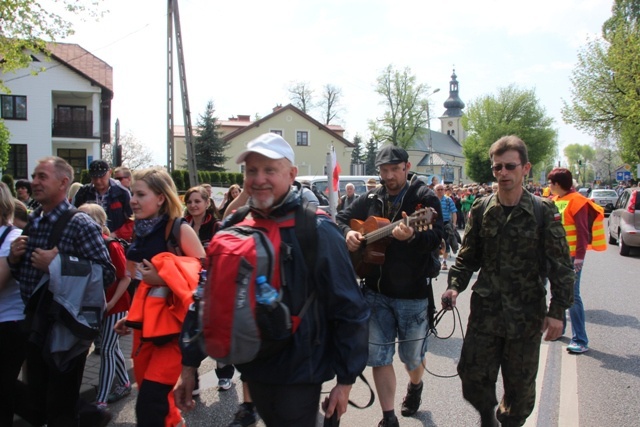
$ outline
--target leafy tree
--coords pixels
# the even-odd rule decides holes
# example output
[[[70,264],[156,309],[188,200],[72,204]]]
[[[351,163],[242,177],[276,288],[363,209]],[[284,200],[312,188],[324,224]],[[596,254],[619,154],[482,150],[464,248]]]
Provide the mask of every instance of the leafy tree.
[[[8,174],[3,174],[0,180],[6,184],[13,197],[16,197],[16,194],[14,180],[12,175]]]
[[[51,10],[54,6],[44,7],[38,0],[3,0],[0,4],[0,59],[0,72],[5,73],[28,67],[32,63],[31,54],[38,53],[47,53],[46,42],[65,38],[73,34],[72,23]],[[103,13],[99,7],[100,0],[94,0],[83,2],[76,0],[54,0],[55,2],[63,5],[66,11],[94,18],[100,17]],[[0,91],[8,91],[1,79],[0,81]]]
[[[342,91],[340,88],[330,84],[326,84],[323,89],[321,100],[318,105],[322,110],[323,119],[325,125],[329,125],[331,121],[337,118],[340,110],[340,101],[342,97]]]
[[[0,168],[3,169],[6,167],[8,160],[10,146],[9,144],[11,135],[8,129],[4,124],[4,120],[0,118]]]
[[[372,136],[369,141],[366,145],[365,164],[365,173],[371,175],[376,173],[375,160],[376,155],[378,150],[378,144]]]
[[[382,144],[389,143],[406,149],[413,143],[416,136],[423,131],[427,123],[428,99],[427,101],[428,86],[417,82],[415,75],[411,74],[411,70],[408,66],[402,71],[394,69],[390,64],[377,79],[377,84],[375,90],[383,99],[380,103],[384,106],[386,110],[383,117],[369,122],[369,127],[375,139]]]
[[[592,147],[588,145],[575,144],[571,144],[566,146],[563,152],[564,156],[567,158],[569,165],[574,165],[579,163],[579,161],[584,162],[592,162],[595,158],[596,152]]]
[[[556,152],[557,142],[557,131],[552,128],[553,119],[547,116],[545,110],[540,104],[533,90],[523,90],[511,85],[505,88],[499,88],[497,95],[486,95],[474,100],[469,104],[466,114],[462,119],[463,128],[467,129],[468,135],[463,145],[463,152],[466,159],[466,169],[469,176],[477,182],[489,182],[494,180],[490,167],[489,150],[492,143],[503,136],[513,134],[519,136],[527,145],[530,163],[535,164],[540,162],[550,154]]]
[[[578,54],[578,63],[573,71],[571,81],[573,86],[572,90],[571,103],[565,101],[562,112],[564,121],[602,140],[612,137],[617,140],[623,160],[632,163],[640,162],[640,92],[638,88],[637,77],[640,73],[640,0],[615,0],[612,9],[612,15],[603,26],[602,39],[590,41]]]
[[[219,171],[225,171],[224,163],[230,158],[224,154],[230,144],[222,139],[221,134],[218,130],[220,126],[217,122],[217,118],[213,116],[215,111],[213,101],[209,101],[206,106],[204,114],[200,115],[197,125],[198,127],[198,134],[195,139],[195,145],[196,166],[198,170]]]
[[[145,168],[151,166],[153,163],[153,158],[150,149],[136,138],[131,132],[126,132],[120,137],[119,144],[121,147],[121,165],[129,168],[133,170]],[[102,147],[102,158],[107,160],[111,165],[113,162],[113,152],[115,141],[115,136],[112,136],[112,144],[104,144]]]
[[[308,82],[292,82],[288,89],[290,96],[291,103],[305,113],[308,114],[314,106],[312,99],[313,99],[313,91],[310,87]]]

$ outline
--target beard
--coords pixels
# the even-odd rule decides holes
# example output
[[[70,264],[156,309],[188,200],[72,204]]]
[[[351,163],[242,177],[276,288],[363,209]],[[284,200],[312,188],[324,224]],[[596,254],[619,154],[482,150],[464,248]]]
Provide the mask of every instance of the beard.
[[[259,200],[255,197],[251,197],[250,202],[251,206],[260,210],[266,211],[273,207],[274,203],[274,196],[272,195],[267,198],[268,199]]]

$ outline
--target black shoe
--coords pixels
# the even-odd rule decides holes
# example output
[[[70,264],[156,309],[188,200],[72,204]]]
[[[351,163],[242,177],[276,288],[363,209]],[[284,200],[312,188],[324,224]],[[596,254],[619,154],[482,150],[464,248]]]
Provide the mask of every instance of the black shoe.
[[[378,427],[399,427],[399,422],[396,416],[391,417],[393,418],[384,418],[379,422]]]
[[[256,423],[258,418],[257,413],[246,408],[245,405],[240,405],[239,409],[234,416],[234,421],[227,427],[247,427],[252,426]]]
[[[421,394],[423,389],[423,385],[422,381],[417,389],[410,381],[407,389],[407,393],[403,401],[401,411],[402,416],[411,416],[415,414],[418,410],[420,406],[421,402]]]
[[[496,417],[496,413],[495,408],[491,410],[485,411],[480,413],[481,417],[481,427],[499,427],[499,425],[498,421]]]

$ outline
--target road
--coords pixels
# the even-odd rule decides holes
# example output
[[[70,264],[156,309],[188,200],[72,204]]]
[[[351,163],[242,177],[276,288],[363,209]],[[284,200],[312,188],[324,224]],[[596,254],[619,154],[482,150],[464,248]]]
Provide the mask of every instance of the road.
[[[564,350],[570,339],[570,326],[562,341],[542,344],[540,367],[537,384],[538,397],[534,411],[525,426],[532,427],[574,427],[636,426],[640,417],[640,324],[638,307],[640,299],[640,250],[634,250],[631,257],[622,257],[617,252],[617,247],[609,246],[605,253],[588,252],[582,278],[581,291],[586,310],[587,330],[590,341],[590,351],[581,355],[570,355]],[[425,372],[423,399],[420,411],[412,418],[399,417],[401,426],[435,426],[444,427],[475,426],[480,424],[474,409],[462,399],[459,378],[439,378]],[[227,426],[232,419],[237,406],[242,401],[240,382],[236,375],[232,389],[220,393],[214,387],[217,380],[213,371],[203,376],[203,391],[196,409],[185,416],[188,426]],[[450,339],[429,338],[429,348],[426,360],[426,368],[435,374],[446,376],[455,374],[455,367],[462,343],[461,326],[457,323]],[[344,427],[376,426],[382,417],[377,400],[372,407],[364,410],[350,408],[340,423]],[[135,391],[129,398],[110,406],[115,416],[110,426],[135,426]],[[398,415],[408,379],[402,365],[397,359],[395,365],[398,381],[395,409]],[[368,401],[368,389],[359,381],[353,386],[352,399],[361,404]],[[461,320],[466,327],[470,292],[461,293],[458,302]],[[438,326],[439,335],[446,336],[452,333],[454,316],[449,312]],[[435,282],[436,299],[446,287],[446,271]],[[373,385],[370,368],[364,373]],[[324,389],[328,391],[331,385],[326,383]]]

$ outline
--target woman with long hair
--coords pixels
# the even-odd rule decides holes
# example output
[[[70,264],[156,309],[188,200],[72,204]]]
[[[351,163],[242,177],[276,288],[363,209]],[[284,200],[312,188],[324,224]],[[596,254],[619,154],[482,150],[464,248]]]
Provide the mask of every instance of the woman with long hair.
[[[116,270],[116,281],[105,289],[107,306],[106,313],[101,332],[101,350],[100,354],[101,360],[99,374],[99,384],[96,404],[99,409],[106,409],[108,403],[112,403],[130,394],[132,388],[127,371],[125,359],[120,347],[118,336],[114,329],[115,324],[126,315],[130,305],[130,295],[126,290],[132,278],[127,274],[124,248],[117,240],[109,238],[110,232],[107,226],[107,216],[102,206],[95,203],[87,203],[80,206],[79,210],[88,214],[96,223],[102,227],[103,235],[110,255],[111,261]],[[117,376],[118,382],[112,394],[110,393],[114,380]]]
[[[12,426],[14,413],[16,394],[14,390],[17,378],[25,358],[26,344],[26,336],[22,330],[24,321],[24,303],[21,297],[19,285],[12,276],[7,262],[3,258],[8,257],[11,243],[22,234],[22,230],[12,225],[15,203],[21,203],[14,199],[8,187],[4,182],[0,182],[0,343],[0,413],[0,426]]]
[[[190,284],[186,278],[178,277],[167,284],[159,274],[156,267],[151,261],[156,255],[166,252],[179,252],[186,258],[191,257],[200,260],[205,257],[205,251],[195,231],[184,221],[181,203],[174,183],[169,174],[163,168],[151,168],[133,172],[131,205],[134,215],[134,240],[127,252],[127,268],[133,278],[139,280],[146,293],[140,288],[136,291],[129,315],[115,326],[119,334],[131,333],[129,327],[135,327],[133,320],[142,315],[146,322],[155,320],[167,312],[147,312],[147,305],[139,305],[145,308],[137,314],[138,301],[153,294],[156,298],[164,296],[166,304],[160,304],[160,308],[180,304],[180,295],[184,295]],[[144,338],[142,329],[135,329],[133,344],[134,372],[139,388],[136,410],[138,426],[174,426],[182,424],[182,417],[174,402],[172,390],[181,372],[181,354],[177,336],[171,334],[162,342]],[[177,236],[172,235],[176,221],[180,222]],[[145,325],[139,318],[140,328]]]
[[[223,217],[228,214],[226,211],[231,202],[239,196],[242,190],[238,184],[234,184],[229,187],[229,190],[225,193],[222,207],[220,209],[220,213]]]

